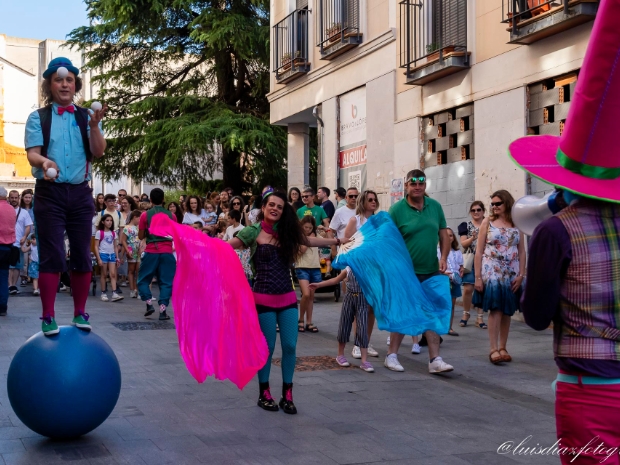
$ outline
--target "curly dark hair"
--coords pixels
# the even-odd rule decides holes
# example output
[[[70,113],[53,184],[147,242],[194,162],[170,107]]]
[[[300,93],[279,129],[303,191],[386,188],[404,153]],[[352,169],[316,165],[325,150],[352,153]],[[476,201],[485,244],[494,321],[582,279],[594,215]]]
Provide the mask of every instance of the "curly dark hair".
[[[193,195],[189,195],[191,196],[187,196],[185,203],[185,211],[193,215],[193,211],[192,211],[190,206],[190,202],[192,199],[196,199],[197,203],[197,215],[200,215],[203,205],[202,201],[200,197]]]
[[[281,192],[275,192],[263,197],[262,204],[262,209],[266,207],[269,201],[275,197],[283,201],[283,208],[281,217],[277,224],[277,228],[279,245],[279,255],[286,263],[291,265],[297,261],[301,255],[301,245],[307,245],[307,241],[300,223],[293,208],[288,202],[287,195]],[[264,220],[264,211],[262,210],[257,217],[258,221]]]
[[[43,79],[41,86],[41,96],[45,106],[53,104],[53,96],[51,92],[51,81],[50,77]],[[76,93],[75,95],[79,94],[82,89],[83,84],[82,80],[79,76],[75,76],[75,89]]]

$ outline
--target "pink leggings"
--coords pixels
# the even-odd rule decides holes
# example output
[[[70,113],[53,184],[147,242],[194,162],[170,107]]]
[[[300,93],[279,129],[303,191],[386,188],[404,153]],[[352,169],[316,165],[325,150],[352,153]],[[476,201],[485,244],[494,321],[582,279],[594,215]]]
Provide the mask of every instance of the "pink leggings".
[[[561,447],[574,448],[574,455],[566,454],[560,454],[562,464],[592,465],[602,463],[606,465],[620,465],[620,384],[602,385],[572,384],[563,382],[556,382],[556,401],[555,405],[557,436],[561,441]]]

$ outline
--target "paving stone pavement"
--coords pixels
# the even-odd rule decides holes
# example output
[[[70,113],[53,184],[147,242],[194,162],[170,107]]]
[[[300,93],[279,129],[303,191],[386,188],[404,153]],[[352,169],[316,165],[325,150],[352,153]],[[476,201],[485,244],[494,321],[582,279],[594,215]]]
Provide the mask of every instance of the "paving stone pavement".
[[[119,303],[106,303],[89,296],[88,308],[95,331],[109,343],[118,357],[122,372],[122,392],[114,412],[98,429],[75,441],[52,441],[29,430],[16,418],[7,399],[6,378],[12,357],[24,341],[40,329],[40,300],[29,295],[31,288],[24,288],[26,295],[9,298],[9,315],[0,319],[0,464],[93,464],[241,464],[280,465],[381,463],[426,465],[505,464],[559,464],[559,458],[547,455],[497,454],[498,446],[512,440],[515,446],[531,435],[525,447],[554,445],[555,441],[554,400],[550,385],[556,372],[551,353],[552,331],[535,332],[519,321],[512,324],[508,347],[515,361],[498,367],[489,363],[487,331],[474,327],[458,328],[460,337],[445,336],[440,355],[456,367],[453,373],[435,376],[427,373],[428,353],[424,347],[421,355],[410,355],[411,341],[408,337],[398,356],[406,372],[397,374],[382,367],[387,348],[385,332],[375,330],[371,341],[381,356],[371,360],[377,371],[371,375],[357,368],[359,361],[348,357],[354,366],[349,369],[296,373],[294,395],[298,415],[264,411],[257,407],[258,384],[255,378],[242,392],[229,382],[210,379],[200,385],[189,375],[179,354],[176,332],[170,329],[122,331],[111,323],[144,321],[144,304],[127,296]],[[336,332],[341,305],[325,294],[318,296],[313,319],[321,332],[299,334],[298,356],[337,355]],[[58,324],[68,324],[72,317],[72,299],[65,293],[57,294]],[[281,385],[280,369],[273,365],[271,384],[275,396]]]

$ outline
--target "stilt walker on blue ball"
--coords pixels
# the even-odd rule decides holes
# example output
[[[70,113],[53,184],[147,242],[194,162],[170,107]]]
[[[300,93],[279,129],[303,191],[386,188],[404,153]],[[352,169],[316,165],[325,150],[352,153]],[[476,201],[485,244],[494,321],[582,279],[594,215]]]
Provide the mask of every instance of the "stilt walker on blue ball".
[[[94,111],[74,105],[73,100],[82,87],[79,71],[66,57],[52,59],[43,75],[41,90],[46,106],[31,113],[26,124],[25,145],[29,162],[36,181],[36,197],[34,203],[35,226],[45,225],[37,228],[40,263],[39,287],[42,304],[42,331],[47,337],[59,333],[54,310],[55,298],[61,273],[66,271],[64,236],[65,230],[69,239],[71,253],[70,264],[71,285],[74,303],[74,317],[72,324],[88,332],[91,328],[85,308],[91,281],[92,265],[90,253],[91,233],[91,224],[94,213],[92,190],[89,184],[93,159],[103,156],[106,144],[100,125],[108,107],[99,108]]]

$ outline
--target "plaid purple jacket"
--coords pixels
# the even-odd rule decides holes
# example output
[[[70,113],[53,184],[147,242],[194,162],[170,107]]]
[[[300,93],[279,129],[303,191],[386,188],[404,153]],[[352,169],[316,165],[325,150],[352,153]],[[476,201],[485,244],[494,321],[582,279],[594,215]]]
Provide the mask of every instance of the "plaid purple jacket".
[[[568,357],[603,360],[620,360],[620,205],[610,204],[601,208],[599,203],[595,206],[586,202],[581,202],[565,209],[556,215],[563,223],[571,239],[572,259],[562,284],[560,309],[562,323],[554,327],[554,352],[556,357]]]

